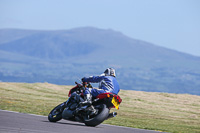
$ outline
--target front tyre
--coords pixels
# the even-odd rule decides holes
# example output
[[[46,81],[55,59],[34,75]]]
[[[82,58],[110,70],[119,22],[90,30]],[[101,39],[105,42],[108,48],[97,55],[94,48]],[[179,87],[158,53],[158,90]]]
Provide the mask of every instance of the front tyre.
[[[104,121],[104,120],[108,118],[109,112],[109,110],[104,103],[103,105],[102,103],[101,108],[98,113],[95,117],[89,119],[85,119],[84,123],[85,123],[86,126],[90,126],[94,127],[98,125]]]
[[[62,113],[64,108],[63,107],[64,103],[62,103],[60,104],[53,109],[49,114],[48,116],[48,120],[51,122],[56,122],[62,119]]]

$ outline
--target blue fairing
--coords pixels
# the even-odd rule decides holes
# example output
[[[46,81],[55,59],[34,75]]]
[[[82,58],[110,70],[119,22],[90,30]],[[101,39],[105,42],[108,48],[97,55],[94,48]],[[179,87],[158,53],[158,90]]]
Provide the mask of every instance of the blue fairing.
[[[111,76],[91,76],[93,77],[85,78],[83,80],[84,82],[99,83],[99,89],[102,89],[106,91],[106,92],[110,92],[116,94],[118,94],[120,90],[119,84],[118,83],[115,77]]]

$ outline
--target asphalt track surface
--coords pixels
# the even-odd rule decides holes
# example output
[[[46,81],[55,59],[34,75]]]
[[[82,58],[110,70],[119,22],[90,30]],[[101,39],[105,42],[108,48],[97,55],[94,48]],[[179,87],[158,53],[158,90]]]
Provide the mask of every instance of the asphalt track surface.
[[[157,133],[159,132],[148,130],[138,129],[125,127],[108,125],[104,124],[101,124],[95,127],[90,127],[86,126],[82,123],[74,122],[63,120],[60,121],[55,123],[52,123],[48,121],[47,116],[43,116],[28,114],[20,113],[9,111],[0,110],[0,133]]]

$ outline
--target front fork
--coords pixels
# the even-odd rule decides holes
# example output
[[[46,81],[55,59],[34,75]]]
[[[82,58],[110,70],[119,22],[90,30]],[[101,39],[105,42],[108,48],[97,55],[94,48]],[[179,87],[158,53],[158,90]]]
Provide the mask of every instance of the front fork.
[[[63,102],[60,106],[62,107],[59,109],[64,110],[64,108],[66,108],[70,98],[65,102]]]

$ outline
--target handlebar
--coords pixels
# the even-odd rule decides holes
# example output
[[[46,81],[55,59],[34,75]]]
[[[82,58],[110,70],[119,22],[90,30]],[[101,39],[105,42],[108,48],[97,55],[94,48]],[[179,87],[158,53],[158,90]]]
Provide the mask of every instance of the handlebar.
[[[92,85],[88,82],[84,82],[81,84],[77,82],[74,83],[77,84],[78,87],[87,87],[92,88]]]

